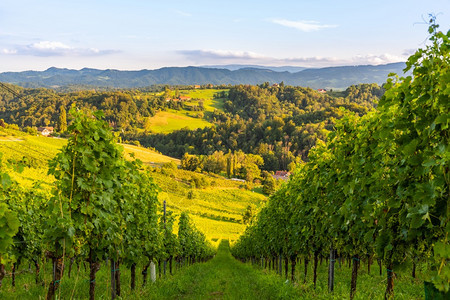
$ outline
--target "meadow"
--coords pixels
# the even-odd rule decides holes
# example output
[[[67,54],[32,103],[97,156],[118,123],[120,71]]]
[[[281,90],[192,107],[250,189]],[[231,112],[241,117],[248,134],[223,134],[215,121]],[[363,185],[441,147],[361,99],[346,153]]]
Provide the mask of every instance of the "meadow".
[[[184,128],[188,128],[192,130],[199,128],[203,128],[213,126],[208,120],[208,118],[214,110],[223,110],[224,99],[213,97],[218,93],[228,91],[221,89],[193,89],[191,90],[184,90],[180,91],[180,96],[189,97],[192,99],[183,102],[183,108],[180,110],[170,109],[163,111],[158,111],[154,116],[149,119],[150,131],[156,133],[169,133]],[[204,109],[203,111],[196,111],[193,107],[199,107],[201,102]]]
[[[184,110],[180,111],[170,109],[166,111],[161,111],[157,112],[154,116],[149,119],[150,129],[151,127],[151,132],[158,133],[168,133],[185,128],[192,130],[211,126],[212,124],[205,120],[201,118],[192,117],[197,113]]]
[[[198,101],[202,101],[206,112],[211,112],[215,110],[215,109],[222,110],[223,108],[224,99],[220,98],[215,98],[214,95],[222,92],[226,92],[229,90],[221,89],[195,89],[193,90],[182,91],[181,94],[185,96],[191,97],[194,104],[198,105]]]

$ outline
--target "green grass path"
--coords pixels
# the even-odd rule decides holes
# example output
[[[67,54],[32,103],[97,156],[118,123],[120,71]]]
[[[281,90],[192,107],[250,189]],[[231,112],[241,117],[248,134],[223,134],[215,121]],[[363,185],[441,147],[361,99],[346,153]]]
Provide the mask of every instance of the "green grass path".
[[[291,284],[285,284],[283,279],[273,274],[265,274],[261,271],[235,260],[231,255],[228,241],[222,241],[219,247],[217,255],[213,259],[206,263],[195,264],[171,278],[167,280],[155,284],[154,288],[148,290],[149,294],[145,296],[151,299],[263,299],[294,299],[299,297]]]
[[[130,271],[125,267],[121,267],[121,275],[122,297],[117,299],[245,299],[255,299],[262,300],[271,299],[340,300],[349,298],[351,269],[344,264],[336,269],[336,282],[335,291],[331,295],[327,290],[327,263],[319,265],[317,289],[313,289],[312,276],[312,267],[309,268],[307,282],[291,284],[273,271],[264,270],[249,263],[245,264],[236,260],[231,256],[228,240],[222,240],[215,258],[205,263],[198,263],[175,271],[174,275],[168,275],[157,279],[155,283],[148,282],[146,286],[142,287],[142,277],[139,269],[137,273],[137,288],[132,292],[130,288]],[[47,286],[35,285],[33,270],[29,272],[24,262],[16,279],[16,288],[11,287],[11,276],[5,277],[0,292],[0,299],[45,299]],[[362,267],[359,273],[355,300],[384,299],[384,293],[386,281],[386,275],[379,276],[375,266],[370,275]],[[61,299],[87,299],[89,286],[88,274],[82,265],[77,272],[75,267],[69,279],[68,274],[64,275],[58,294],[61,293]],[[399,273],[395,288],[395,300],[401,300],[424,299],[423,279],[419,278],[412,279],[407,269],[404,273]],[[108,267],[103,266],[97,275],[96,299],[110,299],[110,275]],[[42,276],[47,285],[50,281],[51,273],[50,263],[42,264]],[[303,278],[303,265],[297,265],[297,278]]]

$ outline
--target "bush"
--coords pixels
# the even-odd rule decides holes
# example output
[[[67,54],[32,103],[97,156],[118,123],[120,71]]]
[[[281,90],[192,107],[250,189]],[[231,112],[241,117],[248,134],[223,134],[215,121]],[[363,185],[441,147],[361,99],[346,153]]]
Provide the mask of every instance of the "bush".
[[[177,169],[178,167],[176,163],[172,161],[165,163],[162,165],[162,168],[167,169]]]
[[[36,136],[38,133],[36,128],[35,127],[31,127],[27,126],[28,127],[25,127],[24,131],[29,134],[32,135]]]

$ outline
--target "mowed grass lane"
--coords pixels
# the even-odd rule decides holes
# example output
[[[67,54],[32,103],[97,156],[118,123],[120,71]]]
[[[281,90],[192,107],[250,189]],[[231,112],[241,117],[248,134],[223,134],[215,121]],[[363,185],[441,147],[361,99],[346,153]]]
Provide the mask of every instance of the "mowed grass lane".
[[[236,260],[231,256],[228,240],[222,240],[215,257],[211,260],[205,263],[196,264],[183,270],[175,276],[166,280],[155,283],[152,287],[145,292],[144,298],[153,299],[258,299],[299,299],[299,294],[292,285],[287,283],[280,277],[273,274],[266,274],[248,264],[244,264]]]

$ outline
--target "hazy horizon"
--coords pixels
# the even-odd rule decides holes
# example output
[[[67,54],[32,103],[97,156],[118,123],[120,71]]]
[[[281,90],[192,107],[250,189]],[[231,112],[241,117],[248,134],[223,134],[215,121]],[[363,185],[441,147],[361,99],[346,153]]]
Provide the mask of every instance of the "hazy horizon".
[[[363,65],[378,65],[404,61],[417,49],[424,46],[428,36],[427,27],[428,13],[435,14],[442,30],[447,32],[449,25],[443,22],[450,14],[450,0],[437,0],[427,3],[418,0],[380,1],[367,3],[354,0],[337,3],[331,0],[317,1],[230,1],[226,3],[217,3],[209,1],[168,1],[164,2],[131,0],[127,1],[89,1],[85,0],[64,2],[53,0],[34,1],[28,0],[5,0],[0,3],[0,72],[34,70],[41,71],[53,67],[79,70],[83,68],[129,70],[158,69],[164,67],[175,67],[240,64],[269,66],[273,67],[288,66],[311,68]]]
[[[0,72],[1,73],[39,72],[43,72],[53,68],[60,69],[72,70],[76,71],[80,71],[84,69],[102,70],[106,70],[125,71],[123,72],[132,71],[143,71],[147,70],[150,71],[162,69],[167,68],[185,68],[189,67],[202,68],[218,68],[227,69],[233,71],[238,69],[231,68],[231,66],[237,67],[240,66],[243,68],[249,67],[262,68],[299,68],[306,70],[307,69],[320,69],[336,67],[347,67],[370,66],[377,66],[393,64],[400,63],[406,63],[404,62],[393,62],[395,63],[377,64],[369,64],[351,65],[347,65],[324,67],[307,67],[288,65],[281,66],[259,65],[235,64],[213,65],[200,65],[196,66],[192,65],[182,66],[167,66],[159,67],[151,69],[148,68],[144,69],[127,69],[105,68],[102,69],[98,68],[85,67],[79,68],[70,68],[51,66],[47,68],[39,70],[35,70],[29,69],[30,70],[12,71],[8,71]]]

